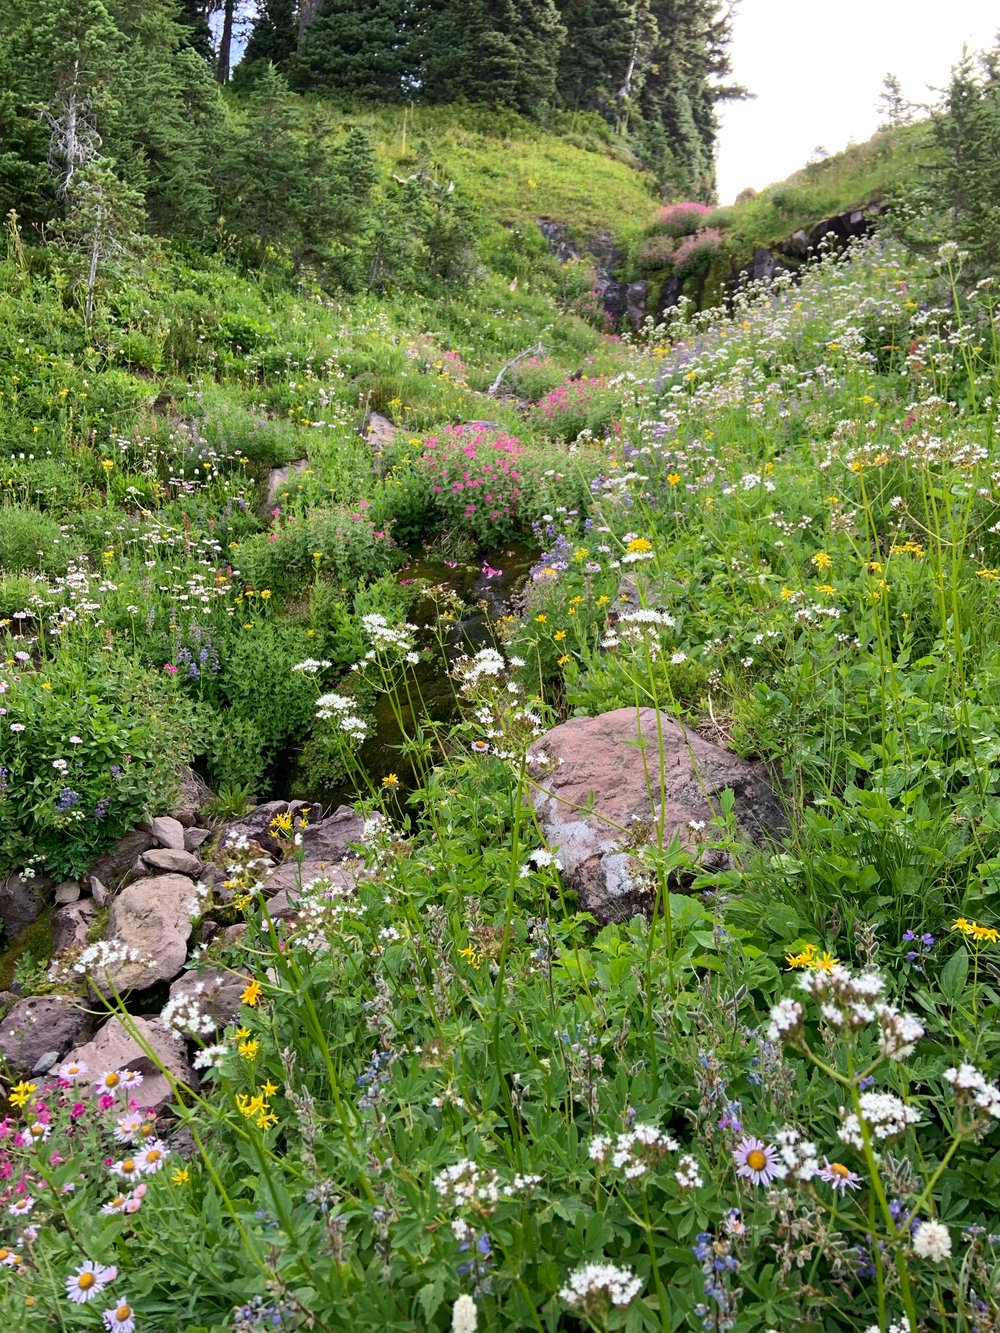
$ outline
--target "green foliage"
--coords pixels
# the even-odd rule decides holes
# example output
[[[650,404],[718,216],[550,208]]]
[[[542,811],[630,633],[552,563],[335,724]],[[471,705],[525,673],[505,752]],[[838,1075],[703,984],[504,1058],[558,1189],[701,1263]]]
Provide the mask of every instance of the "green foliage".
[[[81,874],[102,848],[151,814],[162,810],[171,792],[174,770],[163,763],[164,753],[183,763],[195,741],[183,702],[167,681],[114,653],[83,659],[64,654],[50,664],[29,663],[14,676],[5,668],[5,725],[0,734],[0,770],[5,775],[0,800],[0,872],[6,874],[27,864],[58,879]]]

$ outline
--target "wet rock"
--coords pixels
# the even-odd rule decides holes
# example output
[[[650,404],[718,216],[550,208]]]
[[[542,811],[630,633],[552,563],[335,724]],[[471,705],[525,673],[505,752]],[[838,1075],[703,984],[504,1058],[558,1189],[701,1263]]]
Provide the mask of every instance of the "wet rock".
[[[191,1085],[196,1080],[187,1062],[185,1045],[158,1020],[130,1016],[127,1021],[141,1039],[143,1046],[132,1036],[119,1018],[112,1016],[91,1041],[70,1051],[67,1059],[86,1066],[90,1075],[96,1078],[106,1071],[129,1069],[140,1072],[145,1080],[132,1096],[141,1106],[154,1109],[174,1099],[170,1084],[158,1067],[157,1061],[178,1081]],[[143,1044],[155,1053],[156,1062],[145,1053]]]
[[[745,839],[760,844],[779,839],[788,830],[782,804],[760,770],[661,714],[663,803],[656,710],[649,708],[640,711],[638,731],[635,709],[624,708],[593,718],[575,718],[554,728],[530,747],[539,788],[532,792],[532,801],[547,845],[557,847],[565,885],[578,894],[580,907],[602,923],[625,920],[653,908],[652,888],[631,854],[643,844],[656,842],[658,826],[666,843],[676,835],[684,851],[699,854],[702,826],[716,815],[723,790],[732,789],[735,799],[734,816]],[[729,856],[722,852],[702,853],[702,865],[720,869],[730,866]]]
[[[53,933],[53,952],[55,956],[83,947],[87,942],[90,929],[98,909],[94,899],[82,899],[76,902],[61,906],[55,912],[52,919]]]
[[[11,940],[40,916],[54,888],[54,881],[44,875],[24,877],[19,873],[13,873],[0,880],[0,916],[6,937]]]
[[[149,869],[181,874],[197,878],[201,872],[201,863],[198,858],[188,851],[170,847],[151,850],[144,854],[142,860]]]
[[[154,846],[154,838],[148,830],[136,829],[124,835],[115,845],[112,850],[96,860],[90,868],[90,873],[112,889],[117,888],[126,873],[143,853]]]
[[[108,967],[106,975],[94,978],[94,984],[105,993],[110,993],[112,986],[120,993],[135,989],[145,989],[159,982],[172,980],[182,969],[187,957],[187,944],[192,932],[191,914],[195,909],[193,884],[188,877],[176,874],[163,874],[139,881],[123,889],[112,902],[105,934],[106,939],[119,941],[136,955],[137,961],[115,962]]]
[[[185,827],[196,825],[202,808],[210,801],[214,799],[214,794],[204,781],[188,765],[183,765],[178,773],[179,790],[169,814]]]
[[[361,841],[364,828],[364,819],[349,806],[344,805],[337,808],[332,814],[307,828],[302,835],[302,847],[305,859],[330,862],[337,862],[352,854],[351,844]]]
[[[48,1069],[76,1042],[91,1023],[91,1016],[75,1001],[64,995],[30,996],[19,1000],[4,1018],[0,1027],[0,1056],[13,1074],[22,1075],[36,1071],[44,1056],[55,1053]]]
[[[150,831],[155,841],[160,847],[184,850],[184,827],[178,820],[170,816],[158,816],[150,822]]]

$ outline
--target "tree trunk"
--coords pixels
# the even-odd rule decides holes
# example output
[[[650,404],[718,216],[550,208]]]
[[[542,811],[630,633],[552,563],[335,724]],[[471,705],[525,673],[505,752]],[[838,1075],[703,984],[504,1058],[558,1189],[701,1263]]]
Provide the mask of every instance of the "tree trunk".
[[[76,167],[78,152],[78,112],[77,93],[79,74],[79,59],[73,63],[72,81],[66,96],[65,139],[65,170],[57,192],[64,201],[68,196],[73,175]]]
[[[85,303],[85,327],[89,334],[92,324],[96,283],[101,240],[99,228],[95,225],[91,246],[89,271]]]
[[[316,17],[319,6],[319,0],[300,0],[298,8],[298,25],[297,40],[300,47],[306,33]]]
[[[220,40],[216,76],[217,82],[221,85],[225,85],[229,80],[231,69],[231,58],[236,0],[224,0],[223,17],[223,23]]]

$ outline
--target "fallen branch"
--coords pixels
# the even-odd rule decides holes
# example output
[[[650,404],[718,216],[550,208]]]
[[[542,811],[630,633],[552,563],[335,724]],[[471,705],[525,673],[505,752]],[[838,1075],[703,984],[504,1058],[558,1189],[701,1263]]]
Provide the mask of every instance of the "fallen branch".
[[[488,396],[493,396],[499,388],[504,377],[509,370],[520,361],[530,355],[543,355],[544,351],[543,345],[540,340],[536,345],[529,347],[505,363],[501,368],[495,379],[486,392]]]

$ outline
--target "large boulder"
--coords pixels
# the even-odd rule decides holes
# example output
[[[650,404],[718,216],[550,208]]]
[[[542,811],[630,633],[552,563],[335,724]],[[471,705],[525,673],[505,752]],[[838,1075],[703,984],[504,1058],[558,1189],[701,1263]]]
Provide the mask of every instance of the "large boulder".
[[[170,1010],[184,1009],[189,1005],[194,1006],[213,1023],[216,1029],[221,1029],[231,1022],[241,1011],[241,996],[249,980],[247,976],[216,967],[209,967],[196,971],[185,972],[171,985],[169,993]]]
[[[76,1041],[91,1022],[91,1017],[79,1003],[64,995],[29,996],[16,1002],[0,1024],[0,1056],[12,1074],[23,1075],[33,1072],[45,1056],[52,1056],[54,1062]]]
[[[92,978],[95,988],[109,994],[112,987],[120,993],[130,990],[147,988],[159,982],[172,980],[183,968],[187,955],[187,945],[192,932],[192,915],[195,910],[195,887],[190,879],[180,874],[163,874],[140,880],[124,888],[113,901],[109,913],[105,938],[123,944],[129,952],[129,958],[113,962]]]
[[[128,1069],[139,1071],[145,1080],[132,1096],[141,1106],[155,1109],[172,1100],[174,1095],[169,1080],[161,1070],[161,1066],[177,1081],[189,1085],[194,1083],[194,1075],[187,1063],[185,1043],[158,1020],[129,1016],[126,1023],[136,1032],[134,1037],[119,1017],[112,1017],[103,1025],[91,1041],[69,1052],[66,1060],[85,1066],[90,1076],[97,1080],[104,1072]]]
[[[725,852],[701,852],[705,825],[718,813],[720,796],[727,788],[733,790],[735,819],[744,838],[759,845],[779,838],[788,830],[782,804],[760,770],[660,713],[650,707],[637,711],[626,707],[594,718],[575,718],[556,727],[532,745],[529,760],[538,785],[531,797],[546,844],[557,849],[566,886],[578,894],[581,909],[593,914],[599,922],[620,921],[651,910],[653,902],[647,875],[636,865],[633,850],[644,843],[655,843],[661,826],[664,844],[677,835],[682,847],[711,868],[724,868],[731,863]]]
[[[278,816],[290,813],[295,820],[304,818],[310,823],[319,820],[323,807],[299,801],[288,802],[276,800],[257,806],[241,817],[225,826],[218,839],[219,854],[226,860],[226,845],[245,837],[251,843],[255,843],[264,851],[276,859],[281,857],[289,845],[287,839],[277,835],[271,827],[272,821]]]

